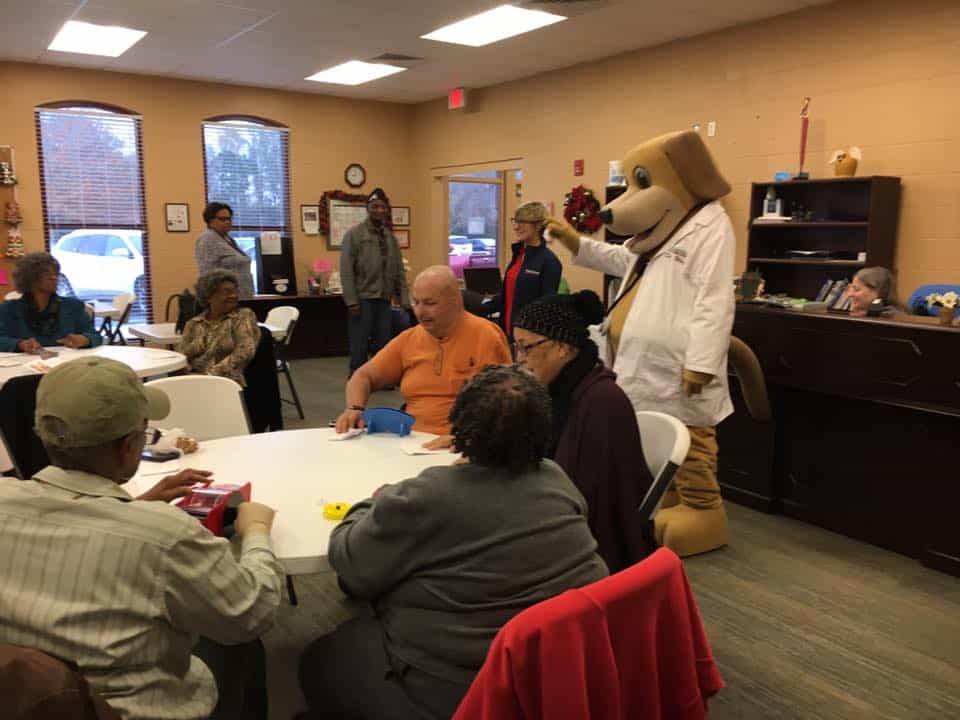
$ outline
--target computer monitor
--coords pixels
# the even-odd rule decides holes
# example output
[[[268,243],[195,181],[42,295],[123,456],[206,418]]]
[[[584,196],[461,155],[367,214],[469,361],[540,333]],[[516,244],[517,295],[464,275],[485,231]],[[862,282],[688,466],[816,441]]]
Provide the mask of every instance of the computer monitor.
[[[499,267],[486,267],[472,268],[468,267],[463,270],[466,289],[486,295],[495,295],[500,292],[502,286]]]

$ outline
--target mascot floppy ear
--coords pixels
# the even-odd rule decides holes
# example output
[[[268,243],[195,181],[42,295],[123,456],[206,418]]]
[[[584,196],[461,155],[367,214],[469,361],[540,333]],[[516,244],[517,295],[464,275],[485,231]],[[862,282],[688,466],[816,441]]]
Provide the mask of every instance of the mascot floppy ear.
[[[697,199],[698,203],[715,200],[728,194],[732,189],[720,173],[699,133],[690,130],[673,133],[664,142],[664,152],[671,162],[686,189]]]
[[[616,234],[634,236],[626,245],[631,251],[641,254],[658,247],[669,238],[691,213],[703,203],[722,197],[730,191],[730,187],[721,175],[700,135],[692,131],[680,131],[659,136],[633,148],[622,161],[628,184],[627,190],[601,210],[600,218]]]

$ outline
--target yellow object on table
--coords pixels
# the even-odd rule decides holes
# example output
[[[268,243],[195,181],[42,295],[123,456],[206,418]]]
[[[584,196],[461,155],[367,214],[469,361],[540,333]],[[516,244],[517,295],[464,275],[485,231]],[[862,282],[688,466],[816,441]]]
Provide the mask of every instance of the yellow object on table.
[[[339,521],[342,520],[351,507],[351,503],[329,503],[324,506],[323,515],[326,519]]]

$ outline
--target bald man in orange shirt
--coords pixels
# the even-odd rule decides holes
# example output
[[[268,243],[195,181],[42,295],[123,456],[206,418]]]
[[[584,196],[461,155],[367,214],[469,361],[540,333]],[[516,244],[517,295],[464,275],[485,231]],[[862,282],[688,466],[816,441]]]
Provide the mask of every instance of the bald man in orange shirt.
[[[494,323],[466,312],[456,278],[448,266],[437,265],[420,272],[413,285],[412,305],[419,324],[398,335],[375,356],[356,371],[346,385],[346,408],[336,421],[337,433],[364,425],[361,415],[372,392],[397,384],[406,402],[406,411],[415,418],[414,430],[446,436],[450,430],[448,416],[456,397],[464,383],[486,365],[512,363],[505,335]]]

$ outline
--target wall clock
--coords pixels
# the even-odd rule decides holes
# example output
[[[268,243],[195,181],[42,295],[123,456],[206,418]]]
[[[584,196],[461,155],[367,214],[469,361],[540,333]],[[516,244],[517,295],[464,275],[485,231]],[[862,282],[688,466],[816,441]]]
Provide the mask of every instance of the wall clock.
[[[346,167],[344,178],[348,185],[355,188],[363,185],[366,180],[366,171],[360,164],[352,163]]]

